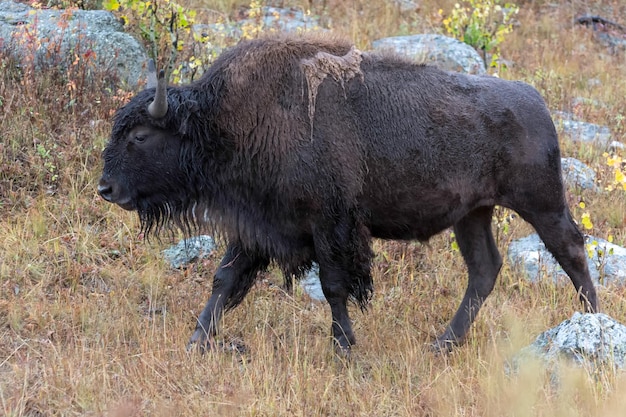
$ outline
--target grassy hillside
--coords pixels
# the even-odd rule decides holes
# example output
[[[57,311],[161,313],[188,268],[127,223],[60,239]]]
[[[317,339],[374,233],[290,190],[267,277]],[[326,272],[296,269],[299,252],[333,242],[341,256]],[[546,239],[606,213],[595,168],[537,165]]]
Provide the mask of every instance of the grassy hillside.
[[[368,312],[351,309],[358,341],[352,362],[346,364],[334,356],[329,338],[330,311],[327,305],[314,302],[299,291],[288,295],[277,286],[282,278],[273,269],[264,274],[241,306],[224,317],[223,339],[245,342],[247,355],[213,352],[203,355],[186,352],[185,345],[211,289],[212,274],[220,259],[220,252],[184,271],[171,271],[160,253],[169,241],[146,243],[139,234],[136,216],[102,201],[95,192],[101,169],[100,155],[110,131],[112,114],[130,95],[103,83],[83,83],[79,77],[66,81],[52,70],[42,72],[4,57],[0,63],[0,366],[0,415],[16,416],[386,416],[622,416],[626,407],[626,377],[608,372],[591,379],[584,371],[564,368],[559,387],[534,365],[514,377],[504,374],[506,360],[543,331],[570,317],[578,307],[573,287],[557,287],[550,283],[530,284],[506,262],[496,286],[472,328],[467,343],[448,356],[435,356],[428,345],[441,332],[457,307],[465,290],[466,274],[460,254],[454,250],[448,232],[434,238],[428,244],[375,241],[375,296]],[[574,18],[589,12],[626,25],[626,3],[608,0],[593,1],[521,1],[516,26],[501,45],[502,58],[511,63],[500,77],[524,80],[539,89],[552,109],[572,111],[586,121],[611,127],[615,140],[626,141],[623,110],[626,106],[626,51],[611,53],[589,30],[572,24]],[[390,0],[305,0],[280,2],[300,7],[326,19],[333,29],[350,37],[364,50],[379,37],[422,32],[443,32],[439,9],[450,11],[455,1],[419,0],[419,11],[401,14]],[[620,188],[610,192],[570,190],[569,201],[576,220],[589,211],[594,227],[589,233],[626,245],[626,192]],[[562,136],[562,153],[582,160],[596,170],[602,187],[612,184],[614,174],[601,149],[571,143]],[[182,3],[201,11],[200,16],[236,16],[248,2],[239,0],[187,0]],[[625,287],[609,286],[598,289],[602,311],[626,323]],[[515,218],[507,230],[496,225],[500,250],[504,255],[510,241],[533,231],[525,222]],[[586,99],[583,105],[571,104],[577,96]]]

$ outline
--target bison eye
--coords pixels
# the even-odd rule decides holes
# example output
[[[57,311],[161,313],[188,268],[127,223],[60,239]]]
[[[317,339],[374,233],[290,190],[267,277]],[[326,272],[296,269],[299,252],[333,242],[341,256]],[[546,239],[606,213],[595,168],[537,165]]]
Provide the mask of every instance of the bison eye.
[[[134,142],[138,143],[142,143],[146,141],[147,137],[142,135],[138,135],[134,137]]]

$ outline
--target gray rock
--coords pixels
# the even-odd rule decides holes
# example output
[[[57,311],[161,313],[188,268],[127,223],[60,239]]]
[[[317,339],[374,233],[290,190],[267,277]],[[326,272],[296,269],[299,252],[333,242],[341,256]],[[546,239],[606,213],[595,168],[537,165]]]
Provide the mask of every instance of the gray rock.
[[[261,21],[264,30],[272,29],[285,32],[292,32],[305,31],[315,29],[320,29],[319,21],[310,15],[305,14],[303,10],[299,9],[290,9],[265,6],[261,8]],[[258,23],[256,19],[246,19],[237,23],[241,26]]]
[[[170,266],[175,269],[184,268],[192,263],[209,255],[215,250],[216,246],[214,239],[210,236],[204,235],[193,237],[181,241],[177,244],[163,251],[165,258],[170,262]]]
[[[260,15],[257,17],[221,23],[201,24],[195,24],[193,27],[194,32],[199,35],[206,35],[211,34],[211,37],[217,37],[221,38],[221,42],[215,43],[208,43],[206,46],[208,54],[214,56],[220,55],[224,48],[222,45],[234,44],[240,40],[244,35],[244,31],[253,28],[263,31],[301,32],[312,30],[323,30],[318,19],[310,15],[305,14],[302,9],[290,8],[281,8],[265,6],[260,9]]]
[[[591,99],[584,97],[579,96],[573,98],[570,103],[572,108],[580,107],[581,108],[606,108],[606,105],[599,101],[595,99]],[[590,88],[594,86],[592,80],[594,79],[591,79],[586,82]],[[573,115],[569,114],[568,117],[574,117]]]
[[[601,16],[591,15],[581,15],[574,22],[585,26],[593,30],[594,35],[599,42],[605,45],[611,53],[617,53],[626,50],[626,28],[620,24],[606,19]]]
[[[565,158],[561,158],[562,170],[563,178],[566,184],[571,187],[577,187],[583,189],[588,189],[597,190],[595,183],[595,179],[596,175],[594,170],[580,161],[574,158],[567,157]]]
[[[57,66],[66,67],[74,61],[76,53],[82,58],[86,52],[93,51],[93,70],[108,72],[134,87],[143,77],[143,66],[147,59],[144,49],[134,38],[124,32],[122,23],[111,13],[99,10],[74,10],[70,11],[49,9],[32,9],[26,5],[3,0],[0,4],[0,47],[11,49],[19,62],[23,62],[28,55],[35,52],[34,61],[37,67],[48,66]],[[26,46],[19,35],[25,31],[35,34],[40,47],[33,49],[33,44]]]
[[[575,142],[582,142],[596,145],[604,147],[608,147],[611,141],[611,133],[608,127],[576,120],[575,116],[569,113],[558,111],[553,112],[553,117],[556,127],[562,131],[564,135],[568,137]]]
[[[441,68],[446,70],[476,74],[485,74],[485,63],[475,49],[468,45],[453,38],[435,34],[422,34],[418,35],[402,36],[383,38],[375,41],[371,44],[375,50],[393,50],[399,53],[407,56],[421,63],[431,63]]]
[[[622,151],[626,149],[626,145],[621,142],[617,141],[611,141],[608,148],[610,152],[611,151]]]
[[[318,264],[314,263],[311,269],[307,273],[300,281],[300,284],[307,295],[309,295],[312,299],[320,301],[324,301],[326,300],[322,290],[320,281],[319,276],[319,268]]]
[[[540,334],[534,342],[520,351],[514,358],[517,367],[521,366],[527,358],[535,358],[550,366],[558,366],[558,362],[563,359],[571,363],[593,371],[605,369],[624,369],[626,354],[626,327],[607,315],[600,313],[595,314],[575,312],[570,320],[566,320],[557,326]]]
[[[164,256],[172,268],[177,269],[184,268],[200,259],[207,257],[217,248],[214,240],[211,236],[205,235],[198,236],[185,239],[163,251]],[[319,266],[315,262],[312,267],[300,281],[300,284],[306,294],[315,300],[321,301],[325,301],[319,278]]]
[[[389,2],[393,4],[402,13],[414,12],[420,9],[419,5],[415,2],[410,0],[390,0]]]
[[[616,36],[606,32],[597,33],[597,37],[600,41],[602,43],[606,46],[614,53],[620,51],[626,51],[626,38],[624,35],[620,36]]]
[[[509,245],[507,254],[510,262],[522,269],[530,281],[535,282],[544,279],[551,279],[554,283],[571,285],[568,277],[547,249],[536,233],[514,241]],[[592,279],[597,286],[611,283],[620,284],[626,283],[626,248],[611,243],[603,239],[587,236],[585,237],[589,271]]]

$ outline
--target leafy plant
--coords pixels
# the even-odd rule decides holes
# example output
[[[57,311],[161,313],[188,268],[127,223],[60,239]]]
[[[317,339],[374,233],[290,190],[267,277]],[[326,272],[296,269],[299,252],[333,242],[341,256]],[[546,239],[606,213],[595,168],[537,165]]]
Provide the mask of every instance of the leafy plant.
[[[620,188],[626,191],[626,176],[623,170],[624,162],[619,154],[610,154],[605,152],[602,156],[606,158],[606,166],[613,168],[613,177],[612,181],[606,188],[607,191],[612,191],[617,188]]]
[[[191,82],[202,74],[216,57],[220,51],[238,40],[228,34],[229,30],[225,22],[220,21],[209,28],[203,25],[197,24],[197,12],[172,0],[147,1],[125,0],[103,0],[103,8],[116,14],[142,40],[150,55],[158,64],[158,68],[167,68],[171,82],[175,84]],[[252,22],[241,26],[241,39],[256,38],[263,30],[261,1],[252,0],[247,11]]]
[[[143,40],[149,51],[149,55],[156,60],[161,68],[171,68],[175,65],[180,65],[177,61],[179,53],[183,51],[186,43],[193,39],[194,35],[192,28],[197,13],[171,0],[149,1],[121,0],[104,0],[103,8],[117,14],[127,26],[134,29],[136,34]]]
[[[491,55],[489,67],[495,67],[499,66],[500,51],[499,46],[513,29],[513,18],[519,12],[519,7],[513,3],[506,3],[502,6],[500,0],[466,0],[462,3],[456,3],[448,16],[444,18],[442,22],[446,32],[456,38],[482,52],[485,63],[487,62],[487,54]],[[443,17],[443,10],[439,9],[439,15]]]

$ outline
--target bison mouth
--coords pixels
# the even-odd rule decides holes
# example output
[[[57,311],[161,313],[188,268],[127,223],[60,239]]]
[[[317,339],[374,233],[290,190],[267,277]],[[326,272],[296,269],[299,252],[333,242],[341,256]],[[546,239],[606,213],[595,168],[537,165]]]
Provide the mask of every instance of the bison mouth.
[[[117,205],[123,209],[129,211],[133,211],[137,209],[137,207],[135,203],[129,199],[122,201],[118,201],[112,202]]]
[[[131,211],[136,210],[137,206],[130,196],[124,194],[118,185],[113,184],[108,181],[103,177],[100,181],[98,187],[98,192],[101,197],[108,202],[115,204],[119,206],[125,210]]]

